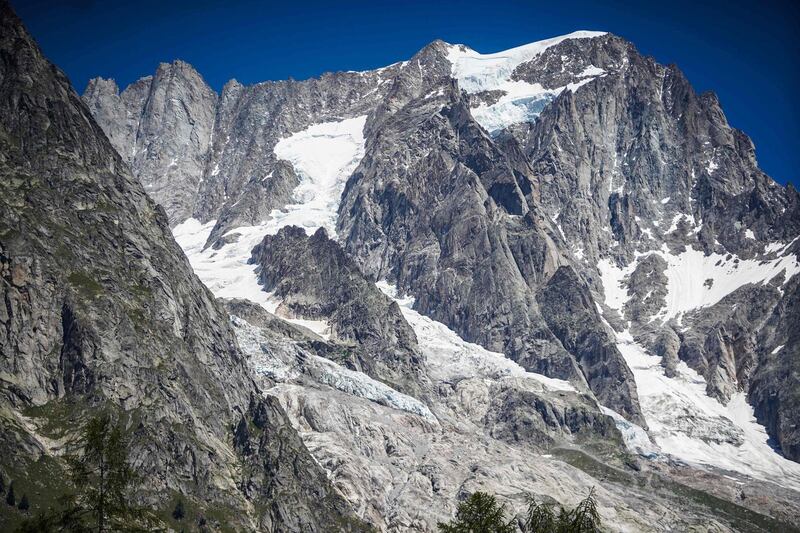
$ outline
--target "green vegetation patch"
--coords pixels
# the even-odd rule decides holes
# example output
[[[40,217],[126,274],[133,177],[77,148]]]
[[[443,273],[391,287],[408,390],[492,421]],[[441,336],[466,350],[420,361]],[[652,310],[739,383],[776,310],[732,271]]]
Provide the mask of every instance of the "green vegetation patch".
[[[75,271],[69,275],[68,280],[71,285],[83,296],[89,298],[95,298],[104,292],[103,286],[88,274],[82,271]]]

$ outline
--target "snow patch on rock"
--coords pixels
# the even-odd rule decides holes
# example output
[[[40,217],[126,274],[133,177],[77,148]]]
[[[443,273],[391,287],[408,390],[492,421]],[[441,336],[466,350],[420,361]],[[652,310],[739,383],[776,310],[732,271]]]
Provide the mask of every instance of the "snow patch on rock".
[[[605,302],[608,307],[621,312],[629,297],[627,289],[627,278],[635,269],[640,259],[653,254],[661,256],[666,262],[667,292],[665,305],[654,317],[665,321],[695,309],[713,305],[736,290],[748,284],[766,284],[782,273],[785,277],[784,283],[800,272],[800,263],[794,253],[768,260],[756,259],[741,259],[731,254],[725,255],[714,253],[706,255],[703,251],[690,248],[679,254],[674,254],[664,249],[637,254],[636,259],[622,268],[607,259],[600,259],[598,266],[605,293]]]
[[[257,280],[256,265],[249,264],[252,248],[267,235],[274,235],[285,226],[294,225],[304,228],[309,235],[323,226],[331,237],[335,237],[336,217],[345,183],[364,155],[363,129],[367,117],[365,116],[314,125],[279,141],[275,148],[275,155],[290,162],[302,179],[294,192],[296,202],[281,209],[275,209],[267,220],[257,225],[238,227],[224,234],[230,240],[219,249],[203,248],[215,224],[213,220],[204,224],[192,217],[174,228],[173,235],[187,256],[196,274],[217,298],[244,298],[260,305],[274,314],[281,302],[263,291]],[[305,320],[300,318],[284,317],[288,321],[304,326],[326,338],[329,328],[327,322]]]
[[[743,393],[735,394],[728,404],[724,405],[706,394],[706,381],[682,361],[677,366],[677,376],[673,378],[666,377],[659,357],[650,354],[626,331],[617,334],[617,345],[634,375],[641,407],[650,430],[650,435],[663,452],[691,463],[708,465],[744,473],[755,478],[773,481],[780,478],[782,484],[796,489],[800,488],[800,465],[783,457],[770,446],[765,428],[756,421],[754,414]]]
[[[396,287],[385,281],[379,281],[376,285],[388,296],[398,303],[404,317],[416,334],[420,349],[425,356],[431,378],[437,381],[457,381],[461,379],[476,377],[490,379],[497,379],[511,377],[535,380],[549,389],[553,390],[574,392],[575,388],[567,381],[548,377],[541,374],[530,372],[500,353],[490,351],[478,345],[465,341],[445,325],[421,314],[412,309],[414,297],[399,297]]]

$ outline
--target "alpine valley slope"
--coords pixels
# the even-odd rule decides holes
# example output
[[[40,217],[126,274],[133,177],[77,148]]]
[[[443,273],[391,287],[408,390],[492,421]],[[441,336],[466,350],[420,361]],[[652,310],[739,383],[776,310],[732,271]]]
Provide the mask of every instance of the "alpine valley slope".
[[[0,7],[0,328],[0,475],[20,495],[27,494],[31,510],[23,511],[5,503],[0,509],[0,530],[11,532],[22,519],[57,508],[60,497],[71,491],[65,455],[76,452],[76,442],[86,421],[99,412],[115,412],[130,439],[129,461],[139,475],[134,500],[152,512],[151,528],[197,527],[202,522],[214,530],[329,531],[331,526],[350,531],[368,531],[313,459],[276,399],[264,395],[236,340],[228,316],[196,276],[171,235],[164,210],[152,201],[107,139],[63,73],[46,60],[5,0]],[[170,515],[179,497],[185,502],[184,525],[175,524]],[[247,437],[233,430],[238,425],[252,428]]]
[[[800,403],[799,275],[800,196],[792,186],[781,187],[758,169],[750,139],[728,125],[714,94],[697,95],[677,67],[659,65],[619,37],[599,32],[578,32],[494,54],[480,54],[464,46],[435,41],[408,60],[374,71],[327,74],[311,80],[267,82],[247,87],[231,80],[217,98],[190,66],[175,61],[119,93],[112,80],[93,79],[83,97],[99,124],[149,192],[167,209],[175,236],[199,277],[227,305],[238,340],[268,394],[277,397],[309,450],[358,515],[386,531],[433,530],[464,494],[479,488],[497,493],[519,511],[527,491],[571,504],[595,484],[604,520],[614,530],[790,530],[800,507]]]

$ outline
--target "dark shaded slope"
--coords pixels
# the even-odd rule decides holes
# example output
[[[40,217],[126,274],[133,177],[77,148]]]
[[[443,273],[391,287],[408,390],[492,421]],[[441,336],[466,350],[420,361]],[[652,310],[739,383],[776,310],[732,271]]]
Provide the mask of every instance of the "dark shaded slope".
[[[33,511],[47,507],[64,487],[59,456],[86,418],[102,407],[116,411],[132,436],[131,462],[142,476],[141,501],[162,512],[176,494],[184,494],[213,524],[278,531],[323,531],[332,523],[350,523],[348,510],[287,423],[283,411],[273,399],[262,399],[240,354],[226,316],[194,274],[170,233],[165,213],[146,196],[62,73],[45,59],[6,2],[0,3],[0,316],[0,469],[21,488],[31,488]],[[259,428],[259,456],[248,454],[234,438],[234,426],[244,419]],[[16,519],[12,508],[3,506],[3,524]]]

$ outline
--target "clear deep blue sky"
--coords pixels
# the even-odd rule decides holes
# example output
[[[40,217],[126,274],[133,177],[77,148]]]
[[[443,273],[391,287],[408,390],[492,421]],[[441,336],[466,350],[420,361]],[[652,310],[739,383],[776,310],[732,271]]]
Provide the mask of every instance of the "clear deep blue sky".
[[[204,0],[176,1],[11,0],[13,5],[49,58],[67,73],[80,93],[90,78],[98,75],[115,79],[121,87],[154,71],[158,63],[179,58],[192,63],[216,91],[231,77],[247,83],[291,77],[302,79],[333,70],[360,70],[382,66],[407,58],[436,37],[452,43],[464,43],[481,52],[491,52],[581,29],[610,31],[633,41],[643,53],[654,56],[661,63],[675,63],[683,70],[698,91],[714,90],[719,96],[730,123],[753,137],[761,167],[779,182],[797,184],[800,159],[800,108],[797,91],[800,86],[800,1],[745,2],[740,0],[699,2],[672,0],[633,2],[609,1],[454,1],[258,2],[245,0],[217,1]]]

